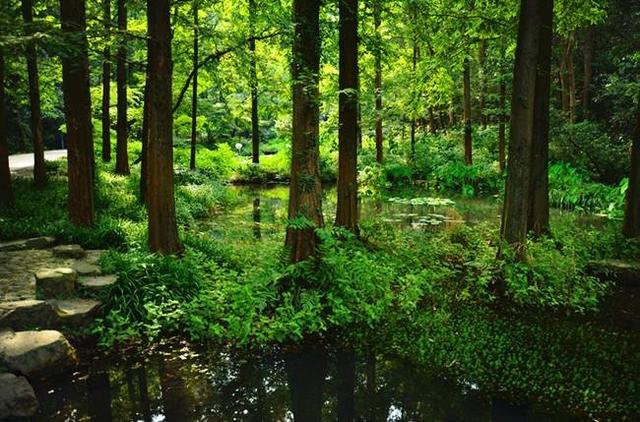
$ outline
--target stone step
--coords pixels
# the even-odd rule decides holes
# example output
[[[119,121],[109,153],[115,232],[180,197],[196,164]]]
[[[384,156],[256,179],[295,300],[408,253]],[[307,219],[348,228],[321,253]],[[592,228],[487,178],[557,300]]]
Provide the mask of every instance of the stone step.
[[[16,301],[0,303],[0,329],[5,328],[9,328],[15,330],[21,330],[33,328],[51,328],[56,324],[58,317],[50,303],[42,300],[21,300]]]
[[[72,266],[73,270],[75,270],[79,276],[96,276],[102,274],[99,266],[95,264],[89,262],[85,260],[81,260],[75,262]]]
[[[63,326],[81,327],[90,323],[99,313],[101,306],[101,302],[94,300],[73,298],[75,299],[57,300],[50,300],[49,302],[57,315],[59,323]]]
[[[640,289],[640,262],[634,261],[629,261],[613,259],[606,259],[608,260],[592,261],[587,266],[587,272],[592,275],[601,279],[611,281],[623,288],[628,289]]]
[[[77,272],[70,268],[57,268],[55,269],[47,269],[38,271],[35,275],[36,283],[36,294],[39,298],[46,299],[51,299],[71,297],[75,292],[75,286],[78,276]]]
[[[9,373],[0,373],[0,420],[12,420],[24,418],[28,418],[34,415],[38,407],[38,403],[33,389],[26,378]]]
[[[52,253],[56,256],[60,258],[71,259],[81,259],[86,256],[86,252],[80,245],[74,244],[69,245],[59,245],[52,248]]]
[[[107,290],[116,283],[118,279],[116,275],[102,275],[104,276],[84,277],[79,277],[78,284],[79,290],[84,290],[94,295],[98,295]]]
[[[9,371],[23,375],[32,380],[48,376],[64,373],[76,366],[78,362],[75,349],[69,343],[61,332],[50,330],[42,331],[22,331],[16,332],[8,331],[0,334],[0,361]]]
[[[33,238],[0,243],[0,252],[18,251],[22,250],[35,249],[43,249],[51,246],[56,240],[52,237],[37,237]]]

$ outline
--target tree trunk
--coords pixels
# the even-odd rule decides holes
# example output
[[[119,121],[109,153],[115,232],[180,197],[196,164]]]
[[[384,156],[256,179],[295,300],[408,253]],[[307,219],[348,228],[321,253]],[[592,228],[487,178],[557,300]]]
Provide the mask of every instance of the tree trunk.
[[[538,236],[548,233],[549,229],[549,191],[548,168],[549,132],[549,115],[551,72],[551,59],[553,36],[553,0],[540,1],[539,12],[539,49],[537,61],[537,74],[535,84],[535,95],[531,162],[530,203],[528,221],[528,231]]]
[[[36,46],[33,42],[29,42],[26,46],[26,56],[28,75],[30,107],[30,126],[32,138],[34,154],[34,168],[33,173],[35,186],[40,187],[45,186],[47,182],[44,155],[44,146],[43,127],[41,113],[41,106]],[[30,35],[33,31],[32,25],[33,23],[33,11],[32,0],[22,0],[22,13],[26,28],[26,33]]]
[[[411,157],[413,158],[415,157],[416,129],[416,118],[412,116],[411,125],[410,137]],[[418,36],[414,35],[413,40],[413,69],[414,79],[416,76],[417,63],[419,55],[419,48],[417,44],[417,37]]]
[[[116,174],[129,175],[128,150],[128,144],[127,95],[127,66],[126,62],[127,58],[127,12],[125,0],[118,0],[117,5],[119,40],[117,59],[117,129],[116,162]]]
[[[102,108],[102,159],[105,163],[111,161],[111,145],[110,130],[111,126],[110,113],[110,100],[111,62],[109,44],[103,50],[103,79]],[[111,0],[103,0],[103,13],[105,37],[109,43],[111,39]]]
[[[563,108],[571,124],[575,123],[576,117],[576,93],[575,72],[573,54],[575,42],[575,38],[572,32],[568,37],[563,39],[562,46],[562,53],[561,66],[563,93]]]
[[[473,165],[472,146],[472,135],[471,112],[471,97],[470,74],[470,66],[469,59],[465,57],[463,74],[464,84],[463,108],[464,120],[464,149],[465,165]]]
[[[324,225],[322,210],[322,192],[319,168],[319,82],[320,38],[319,18],[320,0],[293,0],[293,19],[295,31],[293,44],[292,65],[293,97],[292,160],[288,216],[290,221],[295,220],[297,224],[290,224],[287,229],[286,244],[290,250],[292,263],[299,262],[315,254],[319,242],[314,230]]]
[[[358,0],[341,0],[339,4],[340,23],[339,38],[340,61],[339,66],[339,148],[337,199],[336,226],[343,227],[358,235],[358,193],[357,170],[358,126],[358,106],[359,102],[358,83]]]
[[[585,35],[583,51],[583,65],[584,69],[583,78],[583,92],[582,105],[583,117],[587,120],[591,118],[591,87],[593,71],[592,72],[593,54],[594,34],[594,30],[592,26],[590,26],[585,30]]]
[[[637,107],[637,118],[631,153],[631,169],[628,188],[626,196],[626,202],[623,232],[627,237],[636,237],[640,236],[640,102]]]
[[[500,95],[499,102],[500,106],[499,123],[498,142],[499,166],[500,173],[503,173],[506,167],[506,156],[505,152],[506,146],[506,123],[507,119],[506,102],[506,84],[504,80],[501,80],[500,85]]]
[[[256,51],[255,30],[256,8],[255,0],[249,0],[250,39],[249,43],[250,59],[250,79],[251,101],[252,142],[252,161],[255,165],[259,163],[260,150],[260,134],[258,108],[258,87],[256,63]]]
[[[143,117],[141,142],[142,146],[141,151],[141,159],[140,163],[141,165],[140,188],[140,202],[148,206],[147,197],[148,160],[147,157],[148,150],[149,128],[149,97],[150,99],[149,91],[150,87],[149,78],[149,61],[148,50],[147,53],[147,65],[145,75],[145,85],[143,97]]]
[[[198,19],[198,0],[193,0],[193,18],[194,22],[193,35],[194,38],[193,43],[193,70],[194,70],[192,90],[192,105],[191,128],[191,140],[190,163],[190,170],[196,170],[196,155],[197,133],[198,98],[198,59],[199,51],[198,44],[199,40],[198,27],[199,24]]]
[[[481,39],[479,47],[479,112],[482,126],[486,128],[488,121],[485,108],[486,108],[486,82],[485,67],[486,61],[487,43],[488,43],[486,39]]]
[[[539,40],[540,36],[538,11],[543,0],[521,0],[512,96],[511,109],[511,137],[509,146],[508,167],[505,191],[504,207],[502,217],[502,236],[514,249],[518,258],[522,260],[526,260],[526,244],[528,217],[529,212],[531,151],[533,128],[537,61],[539,49]]]
[[[73,44],[62,58],[62,66],[64,105],[67,134],[68,158],[68,176],[69,192],[68,199],[70,220],[74,224],[88,227],[93,225],[94,219],[94,150],[92,133],[88,45],[86,35],[86,19],[85,0],[60,0],[60,15],[63,33],[67,36],[68,42]]]
[[[8,157],[7,132],[8,132],[7,121],[7,116],[5,100],[5,67],[3,51],[0,48],[0,207],[11,207],[14,203],[14,197],[11,185],[11,176]]]
[[[178,236],[175,207],[174,186],[172,129],[173,125],[172,112],[172,74],[170,8],[170,0],[147,0],[148,29],[149,79],[148,129],[147,164],[147,198],[149,213],[149,246],[152,251],[164,255],[181,253],[183,249]]]
[[[375,107],[376,125],[375,129],[376,149],[376,161],[382,164],[384,157],[383,130],[383,120],[382,115],[383,111],[382,92],[382,41],[380,32],[381,18],[381,0],[375,0],[373,6],[375,34],[375,61],[374,65],[375,69],[375,79],[374,83],[375,95]]]

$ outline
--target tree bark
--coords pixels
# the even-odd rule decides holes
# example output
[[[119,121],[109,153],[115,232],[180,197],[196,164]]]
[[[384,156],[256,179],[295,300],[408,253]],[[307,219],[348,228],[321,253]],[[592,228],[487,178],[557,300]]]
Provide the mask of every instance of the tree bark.
[[[251,101],[252,144],[252,161],[255,165],[259,163],[260,149],[260,133],[258,107],[258,87],[256,61],[255,21],[256,17],[256,5],[255,0],[249,0],[249,12],[250,34],[249,46],[250,58],[250,79]]]
[[[375,69],[375,79],[374,83],[375,95],[375,109],[376,125],[375,129],[376,151],[376,161],[382,164],[384,157],[384,149],[383,120],[382,115],[383,111],[382,88],[382,42],[380,30],[381,22],[381,0],[374,0],[373,11],[374,17],[375,39],[375,61],[374,65]]]
[[[63,91],[68,151],[69,216],[72,224],[89,227],[94,224],[94,150],[92,133],[88,45],[86,35],[86,19],[85,0],[60,0],[60,15],[63,32],[73,46],[62,58]]]
[[[631,168],[628,189],[626,195],[626,203],[623,230],[624,235],[628,237],[636,237],[640,236],[640,101],[637,107],[637,118],[631,153]]]
[[[339,67],[339,150],[337,198],[336,226],[340,226],[358,234],[358,192],[357,169],[358,129],[358,106],[359,102],[358,81],[358,0],[340,0],[339,7],[340,22],[339,29],[339,48],[340,52]]]
[[[103,68],[102,117],[102,160],[105,162],[111,162],[111,144],[110,131],[111,127],[110,110],[110,100],[111,64],[109,41],[111,41],[111,0],[103,0],[103,14],[105,35],[107,42],[103,52]]]
[[[287,230],[286,245],[290,250],[291,261],[295,263],[303,260],[315,254],[318,243],[315,229],[324,226],[322,210],[322,193],[319,168],[319,84],[320,38],[319,16],[320,0],[293,0],[294,38],[292,60],[293,100],[292,159],[290,189],[290,199],[288,213],[289,220],[296,220],[297,224],[289,224]]]
[[[590,25],[585,31],[585,36],[583,50],[583,92],[582,105],[583,117],[587,120],[591,118],[591,87],[593,72],[592,68],[593,60],[594,28]]]
[[[540,1],[539,12],[539,49],[537,61],[537,72],[535,84],[535,101],[534,105],[531,168],[530,203],[528,221],[528,231],[537,236],[549,233],[549,191],[548,168],[549,132],[549,116],[551,73],[551,59],[553,36],[553,0]]]
[[[116,160],[116,174],[127,175],[130,173],[128,159],[128,130],[127,107],[127,38],[127,12],[125,0],[118,0],[117,5],[119,40],[117,59],[117,129]]]
[[[8,157],[7,126],[7,116],[5,100],[5,65],[3,52],[0,48],[0,207],[11,207],[14,203],[14,197],[11,185],[11,176]]]
[[[198,27],[199,24],[198,19],[198,0],[193,0],[193,18],[194,22],[193,35],[193,66],[194,72],[192,89],[192,105],[191,128],[191,140],[190,163],[190,170],[196,170],[196,155],[197,133],[198,98],[198,61],[199,49],[198,44],[199,40]]]
[[[506,104],[506,84],[504,80],[501,80],[500,85],[500,96],[499,101],[500,109],[499,120],[498,143],[499,167],[500,173],[503,173],[506,167],[506,123],[507,119]]]
[[[482,39],[479,44],[479,106],[479,112],[482,126],[486,128],[488,121],[485,108],[486,108],[486,80],[485,69],[486,59],[487,45],[488,41],[486,39]]]
[[[576,94],[575,71],[573,55],[575,40],[574,34],[572,32],[568,37],[563,39],[562,46],[561,70],[562,76],[563,102],[563,109],[570,123],[575,123],[576,119]]]
[[[175,207],[174,186],[172,129],[173,125],[172,112],[172,74],[170,8],[170,0],[147,0],[149,71],[148,137],[147,164],[147,198],[149,214],[149,247],[154,252],[165,255],[181,253],[183,249],[178,236]]]
[[[471,107],[470,65],[468,58],[465,58],[464,62],[463,79],[464,90],[463,94],[464,134],[464,149],[465,165],[473,165],[472,140]]]
[[[40,187],[45,186],[47,182],[44,155],[44,144],[43,127],[41,113],[41,106],[36,46],[33,42],[29,42],[26,46],[26,56],[28,75],[29,90],[30,110],[30,125],[34,154],[34,166],[33,173],[35,186]],[[26,33],[32,34],[33,12],[32,0],[22,0],[22,11],[23,19],[27,28]]]
[[[531,147],[532,143],[537,61],[539,50],[539,42],[540,36],[538,11],[543,0],[521,0],[511,106],[511,137],[509,145],[508,168],[505,191],[504,207],[502,217],[502,236],[514,249],[518,258],[522,260],[526,260],[526,244],[529,204],[531,172]]]
[[[141,151],[141,159],[140,163],[141,165],[140,188],[140,202],[148,206],[147,197],[148,160],[147,156],[148,150],[149,128],[149,89],[150,85],[149,80],[149,56],[147,50],[147,65],[145,75],[145,84],[143,100],[143,117],[141,142],[142,146]]]

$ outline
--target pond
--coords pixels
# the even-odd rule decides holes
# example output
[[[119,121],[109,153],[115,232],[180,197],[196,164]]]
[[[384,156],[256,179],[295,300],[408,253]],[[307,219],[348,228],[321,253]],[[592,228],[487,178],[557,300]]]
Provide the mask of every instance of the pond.
[[[399,360],[382,356],[357,357],[351,352],[331,352],[309,349],[260,355],[223,352],[199,351],[182,342],[175,341],[157,346],[153,350],[125,355],[119,358],[98,356],[85,357],[79,369],[71,376],[37,385],[40,407],[36,420],[64,421],[291,421],[295,420],[304,422],[341,420],[374,421],[483,421],[572,420],[567,418],[538,413],[524,405],[515,405],[483,396],[473,383],[452,381],[421,371]]]

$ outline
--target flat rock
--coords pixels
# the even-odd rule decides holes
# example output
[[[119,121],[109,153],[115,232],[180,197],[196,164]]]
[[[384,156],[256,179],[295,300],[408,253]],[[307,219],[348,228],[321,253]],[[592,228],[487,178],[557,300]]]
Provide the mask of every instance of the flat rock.
[[[106,276],[86,277],[81,277],[78,281],[78,285],[82,288],[84,288],[96,293],[97,293],[113,285],[117,282],[117,275],[104,275]]]
[[[60,245],[53,248],[52,251],[54,255],[61,258],[80,259],[86,257],[86,252],[81,246],[76,244],[70,245]]]
[[[33,238],[0,243],[0,252],[17,251],[21,250],[34,249],[43,249],[48,247],[52,245],[56,240],[52,237],[37,237]]]
[[[0,419],[7,420],[22,418],[28,418],[34,415],[38,407],[38,403],[33,389],[26,378],[9,373],[2,373],[0,376]]]
[[[16,301],[0,303],[0,328],[10,328],[16,330],[27,329],[36,327],[43,328],[50,328],[57,317],[51,305],[45,301],[39,300],[21,300]]]
[[[76,271],[70,268],[56,268],[58,269],[43,270],[39,271],[35,274],[36,282],[36,293],[37,295],[46,299],[50,299],[64,297],[69,297],[73,295],[75,290],[75,286],[78,276]]]
[[[87,250],[86,252],[86,256],[84,260],[85,261],[91,264],[96,265],[97,265],[102,255],[107,252],[104,250]]]
[[[0,359],[3,365],[13,372],[20,373],[30,379],[63,373],[77,365],[76,352],[61,332],[50,330],[39,331],[4,332],[0,337]]]
[[[604,260],[590,262],[587,266],[587,272],[590,274],[603,280],[609,280],[625,288],[640,289],[640,262],[628,261],[612,259]]]
[[[55,311],[61,324],[79,327],[87,324],[93,320],[93,319],[99,311],[102,302],[88,299],[69,299],[67,300],[54,300],[50,301],[51,305]]]
[[[79,276],[92,276],[99,275],[101,272],[100,267],[92,263],[83,260],[81,261],[76,261],[73,265],[73,269],[77,272]]]

